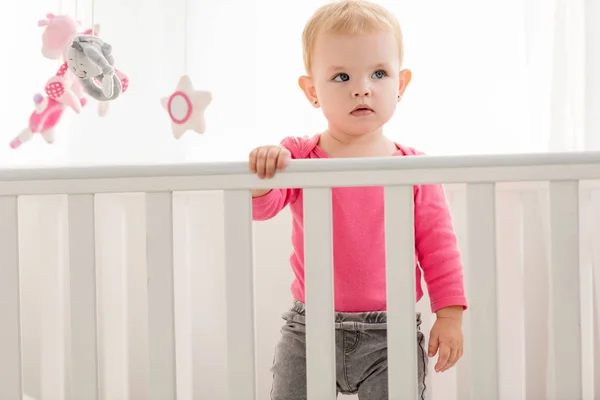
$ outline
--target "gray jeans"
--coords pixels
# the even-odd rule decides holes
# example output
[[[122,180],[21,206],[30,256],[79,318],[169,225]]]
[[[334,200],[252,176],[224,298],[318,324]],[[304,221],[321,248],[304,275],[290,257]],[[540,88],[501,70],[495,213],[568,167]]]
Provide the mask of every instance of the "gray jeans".
[[[358,394],[359,400],[388,400],[387,361],[387,325],[385,312],[343,313],[335,312],[336,364],[336,378],[337,394]],[[284,314],[283,318],[286,322],[281,331],[281,338],[276,347],[272,369],[273,377],[273,384],[271,392],[271,400],[306,400],[306,370],[305,327],[305,304],[296,301],[290,311]],[[426,380],[428,359],[425,349],[425,338],[420,329],[421,321],[420,314],[417,314],[416,326],[417,332],[418,387],[419,400],[426,400]]]

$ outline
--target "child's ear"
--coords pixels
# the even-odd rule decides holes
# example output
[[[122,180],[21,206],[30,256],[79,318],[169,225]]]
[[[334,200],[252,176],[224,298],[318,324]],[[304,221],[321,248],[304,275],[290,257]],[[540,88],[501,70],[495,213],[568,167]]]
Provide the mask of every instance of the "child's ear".
[[[308,76],[300,76],[298,80],[298,84],[304,93],[306,97],[313,106],[316,107],[318,106],[318,100],[315,86],[314,86],[312,78]]]
[[[399,96],[403,96],[404,93],[412,78],[412,72],[408,69],[404,69],[400,71],[399,78]]]

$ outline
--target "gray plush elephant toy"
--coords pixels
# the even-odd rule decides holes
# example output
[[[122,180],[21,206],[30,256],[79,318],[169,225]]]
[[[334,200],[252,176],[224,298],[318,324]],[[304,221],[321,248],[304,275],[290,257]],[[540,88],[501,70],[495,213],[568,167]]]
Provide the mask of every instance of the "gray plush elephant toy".
[[[111,53],[112,47],[97,37],[92,35],[79,35],[74,38],[71,46],[67,52],[67,63],[69,67],[76,76],[81,79],[83,88],[90,96],[99,101],[108,101],[116,99],[122,92],[122,83],[115,72],[114,65],[114,58]],[[95,82],[100,81],[100,86]]]

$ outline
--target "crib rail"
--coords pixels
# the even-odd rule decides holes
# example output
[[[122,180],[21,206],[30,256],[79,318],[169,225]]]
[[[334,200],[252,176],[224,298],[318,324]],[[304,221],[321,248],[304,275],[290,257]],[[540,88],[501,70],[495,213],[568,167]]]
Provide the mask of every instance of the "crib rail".
[[[600,153],[526,155],[315,160],[294,160],[287,171],[268,181],[262,181],[247,173],[245,163],[6,170],[0,171],[0,255],[0,311],[3,327],[0,341],[0,399],[22,399],[19,304],[18,196],[36,194],[67,194],[69,226],[70,362],[72,373],[72,399],[98,399],[98,369],[94,226],[94,195],[99,193],[146,192],[146,222],[149,336],[150,396],[154,400],[176,399],[176,383],[173,262],[172,191],[224,190],[225,226],[225,250],[229,395],[231,399],[254,399],[256,395],[253,265],[253,247],[250,188],[304,187],[307,332],[307,374],[309,399],[335,399],[335,361],[333,313],[333,260],[331,242],[318,239],[332,233],[331,187],[385,186],[388,318],[388,354],[389,398],[417,398],[416,332],[402,328],[415,323],[414,233],[407,221],[413,221],[413,185],[436,183],[467,183],[468,231],[469,249],[464,261],[471,267],[471,286],[470,337],[467,350],[471,358],[470,393],[473,398],[498,399],[500,391],[498,377],[498,329],[497,325],[495,185],[499,182],[550,182],[551,266],[556,398],[582,398],[582,343],[579,268],[579,190],[589,180],[600,180]]]

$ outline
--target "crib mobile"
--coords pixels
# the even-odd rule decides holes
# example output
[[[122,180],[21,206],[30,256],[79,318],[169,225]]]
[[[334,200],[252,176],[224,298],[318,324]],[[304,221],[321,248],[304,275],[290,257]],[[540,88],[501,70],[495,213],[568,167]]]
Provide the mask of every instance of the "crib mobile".
[[[99,101],[98,114],[102,116],[106,115],[109,103],[127,90],[130,81],[126,75],[114,67],[114,59],[111,46],[103,41],[99,36],[100,27],[92,22],[92,28],[78,34],[79,24],[72,18],[66,15],[56,15],[48,13],[45,20],[38,21],[38,26],[45,27],[42,37],[41,56],[55,61],[61,58],[62,62],[56,74],[47,81],[44,88],[45,94],[37,93],[33,96],[34,110],[30,116],[28,126],[24,129],[10,142],[10,146],[15,150],[37,133],[49,144],[54,142],[54,130],[67,107],[79,114],[87,102],[85,94]]]
[[[205,133],[205,123],[204,112],[212,100],[211,92],[195,90],[190,77],[184,74],[180,79],[177,88],[170,96],[161,98],[161,103],[163,107],[168,113],[171,120],[171,127],[173,135],[176,139],[180,139],[186,131],[192,130],[200,134]]]
[[[184,71],[174,92],[169,96],[160,98],[162,107],[166,110],[171,121],[171,129],[175,139],[180,139],[189,129],[197,133],[204,134],[206,127],[204,112],[212,100],[212,95],[209,91],[196,90],[193,85],[190,77],[187,72],[188,68],[188,0],[184,0],[184,19],[183,23],[184,37],[184,50],[183,59]]]
[[[112,47],[99,37],[100,26],[92,21],[92,28],[78,33],[79,23],[67,15],[56,15],[49,13],[44,20],[38,21],[38,27],[45,27],[42,37],[42,56],[51,60],[61,59],[62,63],[56,74],[47,81],[44,88],[45,94],[37,93],[33,96],[34,110],[30,116],[28,126],[19,133],[10,143],[11,148],[16,149],[29,140],[38,132],[49,145],[55,141],[54,130],[60,121],[64,112],[68,108],[79,114],[87,102],[86,94],[98,101],[98,116],[105,116],[108,110],[109,102],[115,100],[127,90],[129,83],[127,75],[115,68]],[[187,41],[187,0],[186,1],[185,23],[184,73],[180,78],[175,91],[169,96],[161,98],[161,104],[170,117],[173,136],[179,140],[189,129],[203,135],[206,128],[204,112],[212,100],[212,95],[209,91],[196,90],[187,72],[188,65],[187,54],[188,50]]]

